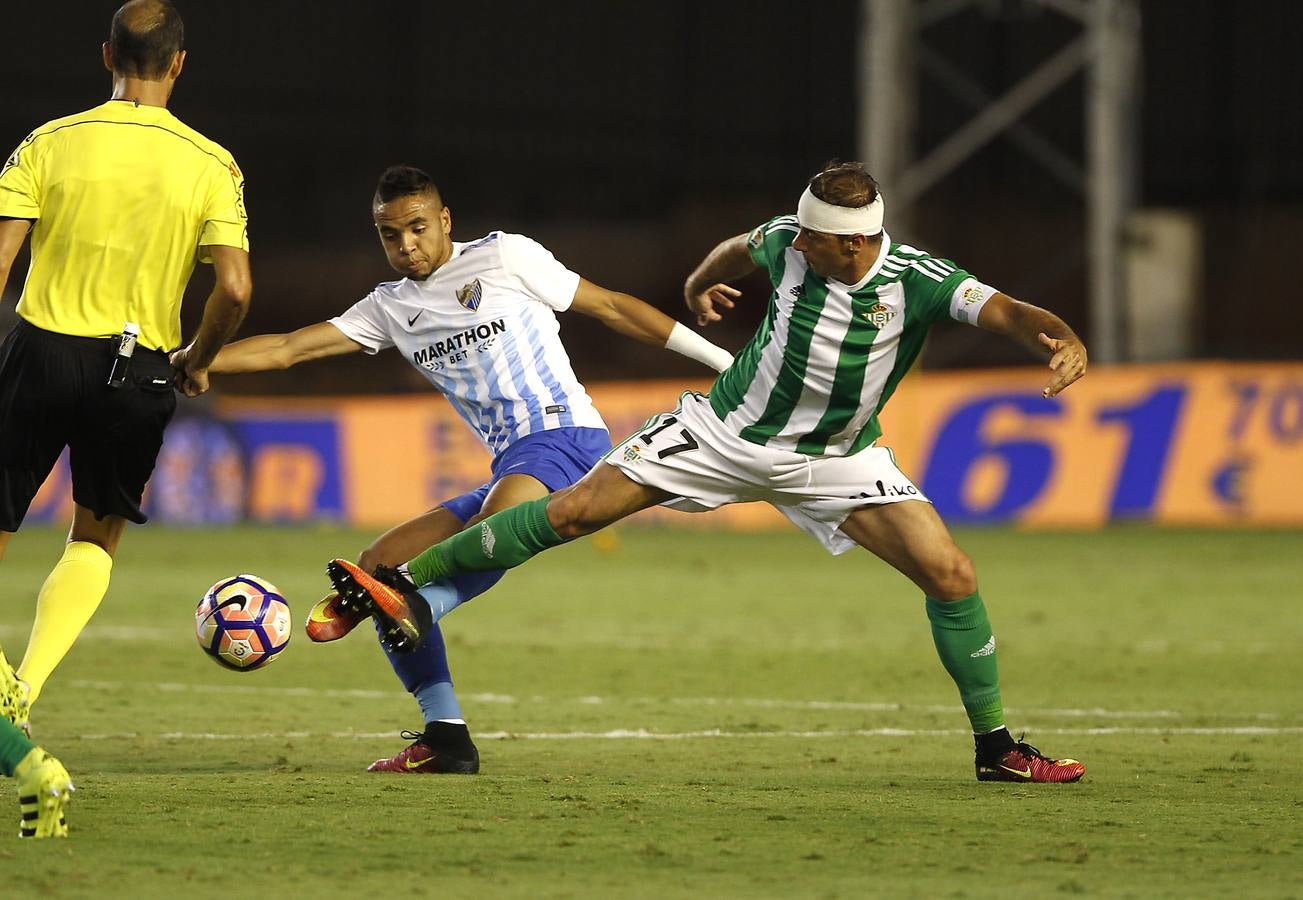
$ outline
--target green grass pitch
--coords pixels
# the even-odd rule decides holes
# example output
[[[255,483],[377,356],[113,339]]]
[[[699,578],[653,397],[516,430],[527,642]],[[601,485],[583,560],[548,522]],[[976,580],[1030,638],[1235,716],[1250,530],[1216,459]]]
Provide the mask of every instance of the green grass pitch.
[[[716,897],[1303,896],[1303,533],[1113,529],[1095,533],[960,532],[957,539],[974,557],[998,637],[1008,723],[1047,753],[1082,758],[1090,770],[1078,786],[978,785],[958,697],[935,657],[920,595],[902,578],[862,551],[834,560],[800,534],[744,535],[627,528],[605,543],[588,540],[548,553],[445,622],[455,676],[484,764],[479,777],[408,777],[364,774],[364,765],[403,746],[397,732],[421,723],[367,632],[330,645],[311,645],[297,626],[325,588],[324,561],[359,550],[371,535],[339,530],[166,531],[153,525],[127,534],[105,604],[48,686],[33,718],[37,738],[66,762],[78,785],[68,842],[0,841],[1,895],[65,897],[390,896],[513,897]],[[293,605],[297,635],[280,660],[262,672],[222,671],[195,646],[191,612],[209,583],[246,570],[276,582]],[[36,528],[16,536],[3,567],[0,637],[13,660],[20,658],[40,581],[60,553],[61,535]]]

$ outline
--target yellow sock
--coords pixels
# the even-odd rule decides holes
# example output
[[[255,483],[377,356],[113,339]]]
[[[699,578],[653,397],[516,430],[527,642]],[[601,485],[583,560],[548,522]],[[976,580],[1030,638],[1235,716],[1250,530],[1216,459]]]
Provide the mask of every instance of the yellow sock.
[[[75,541],[67,544],[64,554],[44,583],[38,597],[36,615],[26,653],[17,673],[30,687],[29,702],[34,703],[51,673],[63,658],[94,613],[107,590],[112,567],[112,557],[97,544]]]

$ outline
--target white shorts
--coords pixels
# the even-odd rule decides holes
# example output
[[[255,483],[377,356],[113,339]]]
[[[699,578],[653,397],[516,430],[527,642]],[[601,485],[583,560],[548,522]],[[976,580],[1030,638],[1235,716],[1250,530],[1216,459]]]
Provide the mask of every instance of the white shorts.
[[[665,507],[699,513],[732,503],[766,501],[836,556],[856,545],[839,528],[854,509],[909,500],[930,501],[897,467],[890,449],[872,446],[846,457],[814,457],[751,443],[726,429],[713,411],[706,395],[687,391],[674,412],[654,416],[638,432],[614,447],[604,459],[634,481],[676,495]]]

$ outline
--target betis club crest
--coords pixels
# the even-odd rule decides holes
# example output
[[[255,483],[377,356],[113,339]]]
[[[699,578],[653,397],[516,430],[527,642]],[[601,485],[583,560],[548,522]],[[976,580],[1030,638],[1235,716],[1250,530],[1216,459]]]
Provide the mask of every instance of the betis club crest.
[[[877,303],[866,312],[861,314],[872,326],[880,330],[887,325],[896,313],[887,306],[880,303]]]
[[[474,311],[479,307],[482,295],[482,287],[479,279],[476,278],[456,291],[456,297],[459,303],[468,310]]]

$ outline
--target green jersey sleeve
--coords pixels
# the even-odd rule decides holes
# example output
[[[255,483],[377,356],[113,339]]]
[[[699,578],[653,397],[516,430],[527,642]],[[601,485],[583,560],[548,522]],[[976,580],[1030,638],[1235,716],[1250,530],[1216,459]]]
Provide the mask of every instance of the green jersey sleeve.
[[[773,286],[777,287],[782,278],[784,267],[784,252],[793,242],[799,229],[795,215],[786,215],[774,218],[753,230],[748,237],[747,245],[750,255],[757,266],[766,270]]]
[[[981,305],[994,291],[983,285],[968,272],[949,260],[937,258],[908,247],[894,248],[897,255],[908,262],[902,279],[905,284],[909,303],[917,309],[920,319],[930,325],[949,318],[975,325]]]

